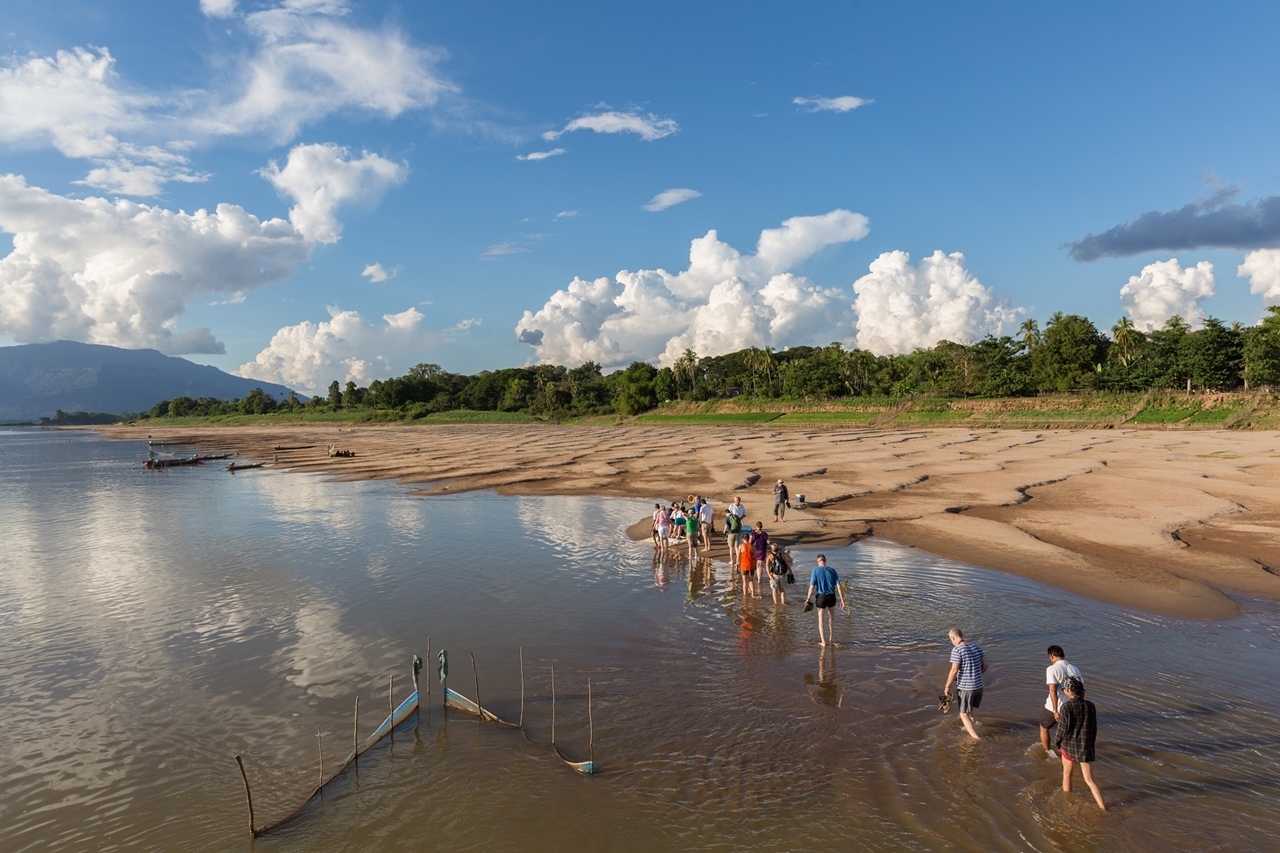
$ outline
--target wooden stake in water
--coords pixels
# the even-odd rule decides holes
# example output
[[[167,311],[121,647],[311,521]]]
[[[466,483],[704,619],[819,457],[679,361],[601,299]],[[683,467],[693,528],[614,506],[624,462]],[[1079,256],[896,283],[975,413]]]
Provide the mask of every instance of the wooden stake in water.
[[[246,795],[249,817],[249,826],[252,837],[257,837],[258,833],[255,828],[255,821],[250,788],[246,773],[240,755],[236,755],[235,759],[241,774]]]
[[[525,699],[525,687],[523,661],[523,650],[520,646],[519,653],[521,684],[521,699],[520,714],[518,728],[523,729],[523,722]]]
[[[555,698],[555,690],[554,667],[553,665],[551,668],[551,682],[552,704],[551,742],[554,747],[555,744],[555,709],[556,705]]]
[[[324,767],[323,752],[322,737],[320,728],[318,726],[317,731],[317,738],[319,754],[319,760],[320,764],[319,769],[319,780],[318,787],[322,789],[324,782]]]
[[[427,649],[425,658],[424,660],[428,662],[432,661],[431,650],[431,637],[428,637]],[[427,699],[429,704],[431,692],[431,684],[433,679],[429,674],[427,681]],[[419,709],[424,706],[420,695]]]
[[[588,703],[589,725],[589,759],[594,769],[593,735],[592,700],[592,687],[590,678],[588,678]]]
[[[353,757],[358,758],[359,743],[358,732],[359,704],[358,694],[355,698],[353,720]]]
[[[394,695],[393,690],[394,676],[393,674],[389,676],[388,696],[389,702],[389,718],[394,717]],[[392,741],[394,741],[394,725],[389,733]]]
[[[474,653],[470,653],[471,663],[473,670],[473,675],[475,683],[476,697],[476,702],[478,714],[478,724],[482,727],[484,720],[484,711],[482,706],[478,681],[478,675],[475,662]]]

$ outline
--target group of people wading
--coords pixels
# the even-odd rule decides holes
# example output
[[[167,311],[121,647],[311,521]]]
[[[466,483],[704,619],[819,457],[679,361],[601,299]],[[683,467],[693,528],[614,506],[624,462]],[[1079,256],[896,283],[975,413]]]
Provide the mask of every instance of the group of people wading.
[[[742,597],[760,597],[767,578],[774,605],[786,606],[786,588],[795,582],[792,560],[788,552],[770,539],[762,521],[746,522],[747,510],[739,495],[724,510],[723,529],[731,563],[741,578]],[[674,501],[669,505],[655,503],[652,518],[652,536],[655,550],[663,559],[671,550],[686,546],[691,563],[697,551],[710,552],[715,531],[715,513],[709,500],[700,495],[691,495],[687,502]],[[843,610],[845,603],[837,572],[827,565],[825,555],[818,555],[815,567],[811,570],[804,610],[817,608],[820,645],[834,644],[832,637],[832,611],[838,606]],[[788,487],[780,478],[773,487],[774,504],[773,519],[776,523],[784,522],[790,499]]]
[[[1039,720],[1041,745],[1049,757],[1060,758],[1063,767],[1062,790],[1070,792],[1075,767],[1078,763],[1084,780],[1100,809],[1107,808],[1092,773],[1097,728],[1095,704],[1084,699],[1085,689],[1079,668],[1068,662],[1060,645],[1048,646],[1049,665],[1046,671],[1047,698]],[[738,495],[723,512],[723,530],[731,563],[740,577],[742,598],[759,597],[767,577],[774,605],[786,606],[786,587],[795,582],[791,557],[765,530],[763,521],[746,522],[747,509]],[[681,546],[687,546],[691,565],[697,551],[710,552],[715,531],[713,505],[701,495],[690,495],[687,502],[674,501],[668,506],[656,503],[652,518],[653,546],[660,560]],[[981,705],[988,662],[980,646],[966,641],[960,628],[952,628],[948,634],[952,647],[949,671],[938,706],[945,714],[953,703],[958,704],[958,715],[965,730],[974,739],[980,739],[973,714]],[[825,555],[819,554],[811,571],[804,610],[817,608],[819,645],[834,645],[833,610],[847,607],[838,574],[827,562]],[[790,504],[787,486],[781,478],[774,486],[774,522],[781,523]]]

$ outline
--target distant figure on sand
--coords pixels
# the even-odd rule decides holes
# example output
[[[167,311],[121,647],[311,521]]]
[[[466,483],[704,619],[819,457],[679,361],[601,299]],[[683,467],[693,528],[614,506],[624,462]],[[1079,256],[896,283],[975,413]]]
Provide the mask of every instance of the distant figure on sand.
[[[1057,755],[1050,747],[1050,731],[1057,725],[1060,705],[1066,701],[1063,691],[1065,679],[1071,677],[1083,680],[1080,670],[1065,659],[1065,653],[1061,646],[1051,645],[1046,649],[1050,663],[1046,670],[1047,698],[1040,719],[1040,734],[1041,744],[1048,754],[1053,757]]]
[[[1095,758],[1095,745],[1097,726],[1095,705],[1084,699],[1084,687],[1081,679],[1069,675],[1064,682],[1064,690],[1068,698],[1059,708],[1059,724],[1054,745],[1059,749],[1063,765],[1063,792],[1070,792],[1074,765],[1079,764],[1085,782],[1090,789],[1099,808],[1105,811],[1106,807],[1098,786],[1093,778],[1091,765]]]
[[[950,656],[951,667],[944,688],[944,694],[950,694],[952,683],[956,683],[960,719],[970,736],[975,739],[980,739],[975,727],[973,712],[980,707],[983,693],[983,673],[988,669],[988,663],[981,648],[975,644],[967,643],[960,629],[953,627],[948,634],[953,647]]]
[[[791,569],[790,565],[784,553],[780,551],[776,543],[770,543],[769,550],[766,560],[766,567],[771,589],[773,602],[785,606],[786,602],[785,597],[787,577]]]
[[[774,501],[774,521],[777,522],[783,521],[785,517],[785,512],[789,505],[789,492],[787,487],[782,479],[778,479],[773,489]]]
[[[753,553],[748,543],[743,543],[739,549],[739,556],[738,569],[742,579],[742,592],[744,600],[749,595],[754,596],[756,588],[755,583],[755,562]]]
[[[726,542],[729,549],[731,563],[736,566],[739,558],[739,550],[741,539],[742,522],[740,518],[734,514],[732,508],[726,508],[724,521],[726,536]]]
[[[816,559],[817,566],[812,570],[806,600],[806,605],[812,600],[817,608],[818,628],[821,647],[828,645],[828,637],[834,646],[833,619],[832,613],[838,598],[840,610],[845,608],[845,603],[837,572],[827,565],[825,555],[819,554]],[[826,616],[826,631],[824,634],[824,612]]]

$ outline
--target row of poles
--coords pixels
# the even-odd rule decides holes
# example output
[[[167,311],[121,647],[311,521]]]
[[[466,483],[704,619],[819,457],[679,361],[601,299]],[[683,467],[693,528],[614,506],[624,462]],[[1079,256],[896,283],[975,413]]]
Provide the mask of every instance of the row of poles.
[[[318,726],[316,732],[319,761],[319,777],[317,786],[298,808],[282,819],[263,827],[256,825],[251,789],[241,756],[237,754],[235,758],[242,780],[246,797],[250,832],[255,838],[294,820],[327,785],[358,761],[359,756],[385,737],[394,737],[396,706],[394,700],[394,675],[388,675],[389,714],[384,724],[388,730],[374,740],[372,735],[362,750],[359,738],[360,696],[355,697],[353,717],[353,750],[344,763],[326,779],[322,731]],[[551,745],[558,756],[577,771],[594,775],[594,743],[591,678],[587,681],[589,738],[589,761],[575,762],[562,753],[555,743],[555,674],[553,665],[551,672],[552,713],[551,726]],[[473,652],[470,657],[476,694],[475,708],[479,726],[483,727],[487,715],[495,722],[519,729],[525,740],[529,742],[524,730],[525,683],[522,646],[520,652],[521,697],[519,722],[513,725],[486,711],[481,704],[479,681]],[[438,672],[444,691],[443,707],[449,708],[447,652],[442,649],[439,654]],[[415,694],[419,693],[418,678],[423,660],[414,655],[413,678]],[[405,714],[419,711],[423,704],[420,699],[415,708]],[[427,653],[430,658],[432,640],[428,638]],[[427,697],[429,702],[431,693],[430,682],[428,678]],[[468,711],[466,706],[454,705]]]

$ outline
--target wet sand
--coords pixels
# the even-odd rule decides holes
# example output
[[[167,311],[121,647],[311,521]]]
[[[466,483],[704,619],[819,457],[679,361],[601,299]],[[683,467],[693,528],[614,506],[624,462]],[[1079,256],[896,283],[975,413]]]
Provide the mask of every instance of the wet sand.
[[[1180,431],[838,430],[637,426],[416,426],[396,425],[163,428],[153,425],[107,429],[108,437],[185,443],[209,451],[229,451],[301,472],[328,473],[345,480],[396,479],[429,496],[487,489],[503,494],[627,496],[670,501],[695,493],[709,496],[719,511],[736,494],[776,538],[799,544],[845,544],[871,534],[1130,608],[1178,617],[1227,618],[1239,612],[1230,592],[1280,599],[1280,435],[1273,432]],[[772,486],[779,477],[788,483],[795,506],[779,524],[772,523]],[[329,445],[355,453],[352,457],[327,457]],[[647,519],[632,527],[632,536],[647,537]]]

